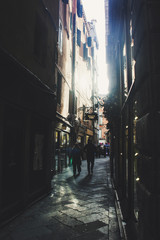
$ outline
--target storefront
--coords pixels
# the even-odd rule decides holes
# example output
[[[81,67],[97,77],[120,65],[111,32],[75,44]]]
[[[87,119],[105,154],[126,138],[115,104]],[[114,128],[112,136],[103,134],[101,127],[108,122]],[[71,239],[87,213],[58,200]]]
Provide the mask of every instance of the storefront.
[[[89,143],[88,142],[88,140],[91,136],[93,139],[93,130],[87,129],[86,133],[85,144]]]
[[[16,214],[24,208],[24,207],[50,191],[51,183],[51,141],[52,124],[55,120],[56,101],[53,92],[34,75],[5,52],[0,51],[1,78],[0,99],[0,149],[2,150],[0,153],[0,206],[0,223],[8,219]]]
[[[63,168],[68,167],[66,166],[70,165],[70,150],[71,152],[70,143],[70,134],[72,125],[62,116],[58,113],[56,115],[56,121],[55,134],[54,132],[55,138],[55,161],[53,166],[53,170],[54,174],[58,173],[63,171]]]
[[[84,126],[80,126],[79,128],[77,140],[81,147],[83,148],[86,143],[85,139],[86,131],[86,127]]]

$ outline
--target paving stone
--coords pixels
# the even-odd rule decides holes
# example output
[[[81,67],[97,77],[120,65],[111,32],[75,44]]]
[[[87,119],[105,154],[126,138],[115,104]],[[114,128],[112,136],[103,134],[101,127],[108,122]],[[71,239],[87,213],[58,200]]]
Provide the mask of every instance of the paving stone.
[[[38,237],[47,235],[51,235],[52,231],[47,228],[42,226],[38,229],[38,232],[36,228],[32,228],[28,229],[24,228],[22,232],[22,229],[20,229],[14,232],[12,235],[13,240],[31,240],[36,239],[34,240],[38,239]]]
[[[109,217],[104,217],[106,218],[101,218],[100,221],[101,221],[107,225],[109,225]]]
[[[81,224],[75,227],[75,230],[81,233],[88,232],[92,232],[103,227],[104,226],[106,225],[102,222],[100,221],[94,221],[96,222],[92,222],[85,224]]]
[[[75,203],[73,204],[67,204],[65,205],[66,207],[74,209],[81,212],[82,211],[84,211],[88,208],[80,206],[80,205]]]
[[[85,233],[80,235],[80,236],[72,238],[73,239],[76,240],[91,240],[89,239],[96,240],[106,240],[106,236],[102,233],[99,231],[95,231],[93,232]],[[71,238],[69,239],[66,240],[71,240]]]
[[[87,223],[96,221],[100,219],[101,218],[99,214],[94,214],[88,215],[86,212],[86,216],[77,218],[78,220],[84,222],[82,223]]]
[[[78,225],[82,224],[82,221],[78,221],[74,215],[73,214],[73,218],[72,216],[65,215],[67,214],[60,213],[56,215],[55,218],[56,219],[60,222],[64,224],[65,225],[66,225],[73,227],[71,226],[75,227],[73,226]]]
[[[76,210],[72,209],[67,209],[69,210],[65,210],[61,212],[64,213],[67,215],[71,216],[75,218],[80,218],[78,217],[84,216],[85,218],[87,211],[80,212]]]
[[[96,158],[93,176],[87,177],[87,161],[82,161],[82,172],[77,178],[73,178],[73,174],[72,167],[68,167],[60,174],[53,177],[52,184],[52,190],[49,195],[29,208],[23,213],[7,225],[0,230],[0,240],[90,240],[88,239],[97,240],[120,240],[119,228],[115,208],[115,198],[110,179],[109,164],[109,158],[102,158],[97,160]]]
[[[109,226],[107,224],[106,226],[99,228],[98,231],[102,232],[102,233],[107,235],[108,237],[109,231]]]

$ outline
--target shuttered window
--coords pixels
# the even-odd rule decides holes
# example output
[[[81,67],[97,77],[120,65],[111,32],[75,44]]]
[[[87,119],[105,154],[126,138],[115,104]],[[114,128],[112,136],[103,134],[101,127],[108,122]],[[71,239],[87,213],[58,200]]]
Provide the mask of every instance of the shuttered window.
[[[82,18],[82,12],[83,6],[81,4],[80,0],[77,0],[77,13],[78,17]]]
[[[91,37],[88,37],[87,40],[88,47],[91,47]]]
[[[86,43],[84,43],[83,46],[83,60],[87,59],[86,58]]]
[[[90,70],[91,68],[91,60],[89,56],[87,59],[87,69]]]
[[[67,4],[63,4],[63,17],[64,29],[65,29],[67,33],[67,37],[69,38],[69,18],[70,20],[69,6]]]
[[[85,35],[85,23],[83,23],[83,32]]]
[[[63,3],[68,4],[68,0],[62,0]]]
[[[88,47],[87,49],[86,44],[87,43],[83,44],[83,60],[87,60],[88,58]]]
[[[70,28],[72,31],[72,11],[70,14]]]
[[[94,47],[92,47],[91,50],[91,55],[93,59],[94,57]]]
[[[81,32],[78,28],[77,30],[77,44],[80,48],[81,46]]]

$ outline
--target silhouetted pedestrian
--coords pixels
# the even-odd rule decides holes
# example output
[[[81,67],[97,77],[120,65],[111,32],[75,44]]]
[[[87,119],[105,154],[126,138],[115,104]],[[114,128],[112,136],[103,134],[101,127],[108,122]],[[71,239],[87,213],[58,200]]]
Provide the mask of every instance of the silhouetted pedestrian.
[[[85,147],[84,146],[84,150],[86,153],[87,161],[87,165],[88,173],[90,176],[90,173],[93,174],[94,161],[94,157],[96,156],[94,156],[96,152],[96,148],[94,144],[93,144],[91,139],[89,137],[88,141],[88,145],[87,143]]]
[[[78,169],[78,174],[80,174],[81,170],[81,161],[82,153],[81,148],[80,148],[78,143],[75,143],[75,144],[72,149],[71,154],[72,158],[73,172],[74,177],[76,176],[76,172]]]
[[[100,145],[98,145],[96,151],[96,157],[100,158],[101,153],[101,149]]]
[[[106,157],[107,148],[105,144],[104,146],[103,153],[104,157]]]

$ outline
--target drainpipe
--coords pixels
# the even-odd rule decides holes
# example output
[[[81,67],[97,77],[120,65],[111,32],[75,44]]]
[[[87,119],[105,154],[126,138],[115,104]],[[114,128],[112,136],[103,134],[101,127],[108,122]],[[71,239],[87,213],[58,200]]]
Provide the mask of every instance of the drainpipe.
[[[93,57],[93,71],[92,75],[93,73],[92,78],[92,98],[93,112],[93,114],[95,110],[94,103],[94,91],[95,93],[94,86],[95,72],[95,62]],[[93,133],[93,143],[95,143],[95,133],[94,120],[92,121]]]
[[[73,126],[71,130],[71,145],[73,145],[76,140],[75,137],[76,139],[75,132],[75,66],[76,50],[76,17],[77,1],[75,0],[73,0],[72,11],[72,20],[73,24],[72,25],[72,92],[73,96],[72,101],[72,126]]]

